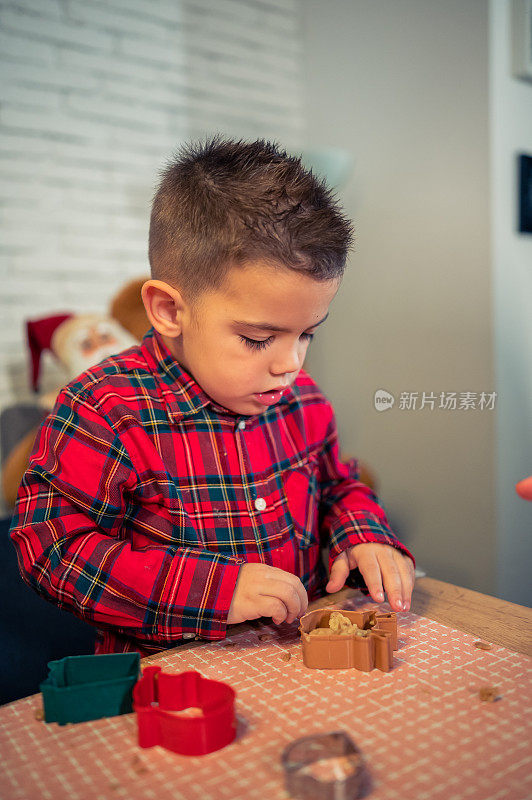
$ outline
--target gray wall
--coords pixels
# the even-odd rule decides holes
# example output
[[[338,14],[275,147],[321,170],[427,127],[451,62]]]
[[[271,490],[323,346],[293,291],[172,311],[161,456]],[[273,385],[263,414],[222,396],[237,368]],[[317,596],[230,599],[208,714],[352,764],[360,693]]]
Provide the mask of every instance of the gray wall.
[[[482,591],[495,592],[494,411],[479,408],[450,411],[438,408],[440,392],[477,392],[494,392],[489,203],[488,8],[487,0],[403,0],[391,3],[386,0],[308,0],[301,8],[306,57],[305,74],[308,146],[334,145],[353,152],[354,172],[340,195],[358,230],[355,251],[326,325],[313,343],[308,365],[337,408],[344,449],[368,462],[380,476],[380,497],[398,533],[430,575]],[[397,407],[401,392],[435,393],[435,408],[408,410]],[[382,387],[397,397],[393,409],[378,413],[373,406],[374,391]]]
[[[532,235],[516,232],[517,186],[516,157],[518,153],[532,154],[532,82],[515,79],[511,73],[510,32],[510,4],[504,0],[491,0],[491,65],[490,78],[493,271],[494,289],[495,353],[497,384],[500,388],[497,422],[497,497],[498,519],[497,556],[497,594],[509,600],[532,605],[532,582],[530,578],[530,566],[532,562],[532,504],[519,497],[514,490],[515,483],[532,473]]]

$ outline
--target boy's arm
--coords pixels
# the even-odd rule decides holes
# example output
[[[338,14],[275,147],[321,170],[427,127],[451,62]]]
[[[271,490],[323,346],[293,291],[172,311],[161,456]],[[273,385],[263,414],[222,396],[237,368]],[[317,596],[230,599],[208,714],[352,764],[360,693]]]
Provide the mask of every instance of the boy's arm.
[[[135,527],[135,507],[132,502],[132,493],[140,480],[120,439],[91,400],[73,395],[67,388],[62,391],[53,410],[43,423],[36,439],[29,465],[20,485],[10,533],[23,579],[43,597],[98,627],[110,627],[141,640],[171,643],[182,638],[182,633],[194,633],[208,639],[220,639],[225,635],[227,617],[242,560],[223,556],[204,549],[182,548],[176,545],[155,544],[133,549],[132,544],[124,535],[123,521]]]
[[[338,556],[352,546],[364,543],[375,543],[389,545],[414,560],[413,556],[408,550],[396,537],[390,527],[385,513],[372,490],[360,481],[357,460],[351,459],[345,463],[340,460],[336,419],[333,408],[328,404],[330,418],[320,458],[320,487],[321,491],[320,512],[320,528],[322,535],[330,542],[329,569]]]

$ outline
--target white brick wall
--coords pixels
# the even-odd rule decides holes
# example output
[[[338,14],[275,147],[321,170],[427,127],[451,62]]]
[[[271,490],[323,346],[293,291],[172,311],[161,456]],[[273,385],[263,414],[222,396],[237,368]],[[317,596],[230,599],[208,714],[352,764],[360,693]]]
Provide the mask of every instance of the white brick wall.
[[[160,167],[181,141],[217,131],[244,138],[273,137],[292,150],[300,146],[302,131],[301,65],[302,49],[297,0],[50,0],[0,0],[0,72],[2,76],[0,115],[0,287],[1,336],[0,341],[0,407],[18,400],[30,400],[24,319],[62,311],[105,310],[114,292],[130,277],[148,273],[147,240],[150,202]],[[50,356],[44,359],[42,389],[52,389],[62,379]]]

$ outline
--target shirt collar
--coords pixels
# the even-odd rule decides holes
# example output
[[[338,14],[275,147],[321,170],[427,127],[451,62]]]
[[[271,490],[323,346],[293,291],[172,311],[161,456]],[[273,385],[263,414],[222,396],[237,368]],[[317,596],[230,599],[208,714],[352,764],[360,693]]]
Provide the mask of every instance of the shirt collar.
[[[238,414],[218,404],[208,395],[196,381],[193,376],[182,367],[169,350],[162,337],[152,326],[142,339],[141,349],[150,370],[158,379],[164,399],[168,407],[170,416],[176,421],[186,416],[195,414],[208,405],[220,414],[237,418],[245,415]],[[280,398],[279,403],[288,402],[288,398],[292,396],[292,391],[288,391]]]
[[[160,385],[164,399],[169,409],[170,415],[175,419],[180,419],[186,416],[195,414],[209,404],[216,405],[195,380],[175,359],[159,333],[152,326],[142,339],[141,348],[149,368],[156,376]],[[228,409],[217,406],[226,413],[232,413]]]

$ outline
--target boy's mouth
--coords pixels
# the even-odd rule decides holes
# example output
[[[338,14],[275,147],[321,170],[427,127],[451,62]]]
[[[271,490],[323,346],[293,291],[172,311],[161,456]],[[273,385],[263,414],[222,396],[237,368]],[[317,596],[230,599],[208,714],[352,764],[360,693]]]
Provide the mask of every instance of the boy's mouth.
[[[284,392],[290,387],[287,386],[283,386],[266,392],[255,393],[254,396],[257,401],[262,404],[266,406],[277,403],[281,397]]]

